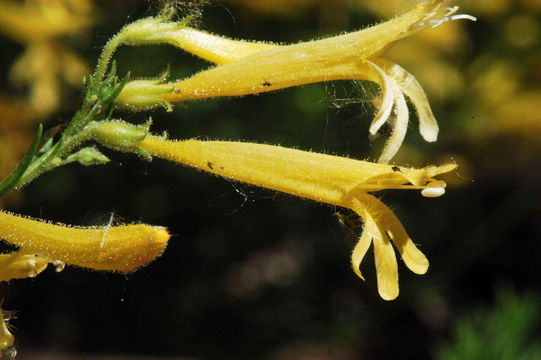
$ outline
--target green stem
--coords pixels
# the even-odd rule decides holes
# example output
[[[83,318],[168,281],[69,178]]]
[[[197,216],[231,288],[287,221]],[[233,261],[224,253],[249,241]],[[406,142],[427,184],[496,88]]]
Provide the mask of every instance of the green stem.
[[[62,136],[54,146],[30,164],[25,172],[17,182],[16,187],[19,188],[27,184],[43,173],[52,169],[62,164],[62,157],[66,155],[83,142],[90,139],[93,126],[88,124],[92,119],[93,112],[92,109],[81,120],[77,121],[77,114],[74,118],[70,125],[64,132]],[[59,159],[61,161],[55,161],[55,159]],[[93,109],[97,107],[96,103]]]
[[[90,122],[97,119],[103,111],[112,110],[112,104],[126,81],[127,76],[119,85],[113,68],[107,78],[106,76],[112,56],[116,50],[125,40],[125,36],[121,30],[107,42],[99,58],[94,74],[89,79],[88,85],[85,89],[82,106],[74,115],[68,126],[63,132],[59,140],[37,158],[34,158],[38,144],[34,144],[33,155],[25,159],[18,171],[0,184],[0,194],[14,187],[19,188],[30,182],[43,173],[63,164],[66,156],[78,146],[92,137],[93,125],[88,126]],[[110,116],[105,115],[105,119]]]
[[[106,44],[97,64],[95,72],[93,76],[91,87],[89,94],[95,94],[99,87],[107,70],[109,64],[114,53],[118,47],[122,44],[123,40],[122,32],[120,32],[113,36]]]
[[[116,49],[122,42],[122,37],[119,33],[109,40],[104,49],[101,55],[89,88],[86,93],[82,107],[74,116],[72,120],[62,134],[61,138],[45,153],[31,163],[16,184],[18,188],[30,182],[43,173],[52,169],[62,164],[62,158],[79,145],[90,138],[92,126],[87,126],[103,109],[106,104],[102,104],[102,99],[98,98],[98,94],[103,83],[103,80],[112,56]]]

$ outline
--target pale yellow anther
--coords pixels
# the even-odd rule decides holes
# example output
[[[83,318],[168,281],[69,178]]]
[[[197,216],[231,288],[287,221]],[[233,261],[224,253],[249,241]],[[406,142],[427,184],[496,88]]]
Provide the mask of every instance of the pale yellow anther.
[[[426,188],[421,191],[422,196],[431,198],[434,197],[439,197],[445,194],[445,188],[443,187],[428,187],[430,188]]]

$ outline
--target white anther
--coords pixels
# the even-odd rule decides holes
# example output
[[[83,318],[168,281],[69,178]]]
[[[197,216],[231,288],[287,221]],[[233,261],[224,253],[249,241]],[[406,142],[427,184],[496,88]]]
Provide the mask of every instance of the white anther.
[[[429,20],[424,22],[420,22],[414,25],[417,29],[422,28],[430,27],[433,28],[437,27],[443,23],[445,22],[464,19],[464,20],[468,20],[475,21],[478,19],[476,17],[466,14],[457,14],[459,15],[455,15],[439,18],[440,19]]]
[[[432,198],[439,197],[445,194],[445,188],[441,187],[428,187],[430,188],[426,188],[421,191],[421,195],[425,197]]]
[[[459,15],[453,15],[443,19],[446,21],[451,21],[465,19],[463,20],[477,21],[477,18],[471,15],[467,14],[457,14]]]

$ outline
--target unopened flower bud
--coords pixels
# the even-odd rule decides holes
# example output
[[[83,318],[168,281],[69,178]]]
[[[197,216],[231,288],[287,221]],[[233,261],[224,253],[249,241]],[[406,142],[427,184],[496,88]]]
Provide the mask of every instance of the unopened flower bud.
[[[94,139],[105,146],[120,151],[133,151],[134,145],[144,139],[147,135],[150,122],[143,125],[135,125],[123,121],[115,120],[113,121],[104,121],[96,124],[93,134]]]

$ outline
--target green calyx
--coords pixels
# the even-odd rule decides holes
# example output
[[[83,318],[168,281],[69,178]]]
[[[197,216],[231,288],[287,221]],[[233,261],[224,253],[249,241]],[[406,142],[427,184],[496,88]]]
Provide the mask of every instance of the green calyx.
[[[126,83],[116,98],[116,105],[135,111],[147,110],[153,108],[161,106],[165,108],[170,113],[173,109],[171,103],[165,100],[165,96],[171,94],[174,90],[174,86],[170,83],[165,82],[169,75],[169,66],[160,74],[156,78],[134,80]]]
[[[144,140],[148,133],[151,123],[151,118],[145,124],[139,125],[132,124],[119,120],[104,121],[95,123],[93,127],[92,138],[104,146],[118,151],[127,152],[134,152],[146,158],[151,158],[148,154],[140,152],[142,150],[135,146],[138,143]]]

